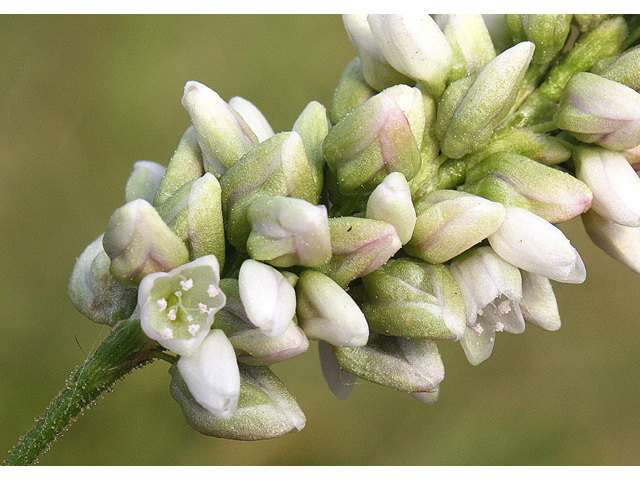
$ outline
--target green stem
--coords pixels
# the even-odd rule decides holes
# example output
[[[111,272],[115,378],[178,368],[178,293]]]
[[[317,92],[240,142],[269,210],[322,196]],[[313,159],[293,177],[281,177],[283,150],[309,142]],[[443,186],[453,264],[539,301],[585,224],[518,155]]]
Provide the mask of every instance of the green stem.
[[[4,461],[2,465],[29,465],[35,463],[40,455],[48,450],[49,446],[70,423],[98,398],[112,387],[114,383],[135,368],[154,359],[153,349],[157,344],[149,339],[141,330],[139,320],[131,319],[117,324],[92,357],[73,372],[64,387],[52,401],[45,414],[39,418],[35,424]]]

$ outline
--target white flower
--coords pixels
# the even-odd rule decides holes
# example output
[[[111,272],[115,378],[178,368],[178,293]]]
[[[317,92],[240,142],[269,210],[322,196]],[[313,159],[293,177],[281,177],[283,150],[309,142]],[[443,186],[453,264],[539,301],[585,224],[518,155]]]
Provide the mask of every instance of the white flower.
[[[250,322],[259,328],[261,332],[270,337],[276,337],[282,335],[288,328],[295,313],[296,305],[295,291],[292,286],[280,272],[271,266],[250,259],[243,262],[239,272],[239,292],[245,311]]]
[[[208,335],[197,350],[190,356],[182,356],[177,363],[180,374],[195,400],[208,411],[219,418],[228,419],[233,415],[236,409],[240,391],[240,375],[233,346],[221,330],[213,329]]]
[[[488,237],[489,242],[497,254],[510,263],[522,269],[556,281],[567,283],[582,283],[586,278],[586,270],[581,257],[560,229],[538,216],[528,211],[518,207],[508,206],[506,210],[505,218],[498,230]]]
[[[138,305],[140,309],[141,326],[146,335],[155,340],[166,348],[180,355],[190,355],[197,349],[207,335],[214,320],[215,313],[225,305],[226,298],[223,292],[217,288],[219,280],[219,266],[215,256],[208,255],[181,266],[169,272],[159,272],[145,276],[141,282],[138,293]],[[210,295],[211,287],[216,287],[215,295]]]

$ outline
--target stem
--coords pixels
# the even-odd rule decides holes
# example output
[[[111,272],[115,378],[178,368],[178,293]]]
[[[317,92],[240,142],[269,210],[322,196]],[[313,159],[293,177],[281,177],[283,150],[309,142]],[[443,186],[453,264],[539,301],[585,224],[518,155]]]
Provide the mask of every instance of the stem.
[[[142,331],[138,319],[129,319],[121,322],[115,326],[111,333],[103,342],[92,357],[73,372],[64,387],[52,401],[44,415],[39,418],[36,423],[9,455],[2,465],[29,465],[35,463],[40,455],[48,450],[51,444],[85,408],[89,406],[99,397],[111,388],[116,381],[135,368],[153,360],[154,354],[152,350],[157,344],[149,339]]]

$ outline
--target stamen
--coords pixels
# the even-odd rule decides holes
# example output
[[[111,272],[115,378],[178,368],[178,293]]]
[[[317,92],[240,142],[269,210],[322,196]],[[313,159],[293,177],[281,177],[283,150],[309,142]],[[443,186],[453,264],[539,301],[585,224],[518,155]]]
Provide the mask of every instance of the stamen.
[[[494,329],[497,332],[502,332],[504,329],[504,324],[501,322],[496,322]]]
[[[208,295],[212,298],[216,296],[219,292],[220,291],[219,288],[212,284],[210,284],[207,291]]]
[[[163,298],[162,298],[157,301],[157,303],[159,311],[162,311],[166,309],[167,305],[167,300]]]
[[[193,279],[186,279],[188,280],[180,281],[180,283],[182,290],[186,291],[190,290],[193,286],[194,284]]]
[[[209,312],[208,306],[202,303],[198,303],[198,307],[201,314],[208,314]]]
[[[163,339],[166,340],[173,339],[173,331],[169,328],[168,327],[164,329],[161,334]]]
[[[193,324],[188,326],[188,331],[192,336],[195,336],[199,330],[200,329],[200,325],[198,324]]]
[[[479,335],[483,333],[484,329],[481,325],[478,324],[471,327],[472,331],[473,330]]]
[[[176,314],[176,310],[174,309],[172,309],[168,311],[167,316],[170,320],[176,320],[177,316]]]

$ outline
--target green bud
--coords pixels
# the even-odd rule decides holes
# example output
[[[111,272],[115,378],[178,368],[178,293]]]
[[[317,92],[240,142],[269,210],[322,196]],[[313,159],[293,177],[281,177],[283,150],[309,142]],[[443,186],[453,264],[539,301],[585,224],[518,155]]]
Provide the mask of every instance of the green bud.
[[[331,259],[331,241],[326,207],[322,205],[317,206],[303,200],[278,196],[276,197],[261,197],[257,199],[249,206],[247,213],[252,229],[247,241],[247,249],[252,259],[269,263],[277,267],[289,267],[295,265],[311,267],[322,267]]]
[[[508,27],[515,42],[519,42],[529,40],[535,44],[535,51],[533,55],[532,62],[540,64],[549,64],[563,48],[570,31],[572,15],[560,14],[507,14],[506,17]]]
[[[435,342],[427,339],[409,339],[372,334],[366,346],[355,348],[334,348],[333,351],[337,361],[341,368],[363,379],[398,390],[408,392],[432,392],[436,390],[444,377],[444,367]]]
[[[469,165],[475,165],[493,154],[501,152],[509,152],[527,157],[540,163],[547,165],[555,165],[567,161],[571,156],[571,147],[569,143],[559,138],[543,133],[538,133],[532,128],[520,128],[516,129],[510,129],[501,134],[497,135],[487,146],[477,153],[464,157]]]
[[[170,368],[172,378],[170,390],[172,396],[180,406],[188,424],[202,434],[222,438],[248,441],[275,438],[290,432],[300,431],[306,423],[306,419],[295,399],[280,380],[266,367],[253,367],[239,363],[241,382],[240,393],[235,413],[228,419],[222,419],[213,415],[195,401],[175,365]]]
[[[343,72],[338,82],[329,110],[329,116],[331,124],[335,125],[341,119],[355,108],[359,106],[375,95],[377,91],[370,87],[366,81],[362,72],[362,63],[360,58],[357,57],[349,63]]]
[[[421,161],[418,146],[407,117],[392,95],[385,92],[381,92],[343,118],[328,134],[323,145],[323,151],[328,165],[338,181],[341,192],[348,195],[358,195],[369,192],[391,172],[396,171],[402,172],[409,181],[420,169]]]
[[[127,203],[136,199],[143,199],[150,203],[153,202],[157,190],[165,172],[165,167],[155,162],[147,161],[139,161],[134,164],[133,171],[127,182],[125,192],[125,202]]]
[[[225,254],[225,242],[223,224],[221,200],[221,189],[218,181],[213,174],[207,173],[201,177],[185,184],[168,199],[157,207],[157,211],[170,228],[188,245],[191,259],[207,255],[215,255],[220,264],[224,264]]]
[[[594,29],[600,25],[603,22],[612,16],[611,14],[573,14],[573,20],[577,25],[580,32],[586,32]]]
[[[300,326],[309,339],[322,340],[333,345],[342,346],[358,347],[366,344],[369,333],[367,322],[360,308],[344,289],[328,277],[318,272],[307,270],[302,272],[296,285],[297,307],[297,316]]]
[[[293,131],[299,134],[302,139],[307,157],[311,165],[311,170],[314,179],[315,193],[312,203],[317,204],[319,202],[324,180],[323,173],[325,162],[324,156],[322,150],[322,145],[329,129],[326,108],[318,102],[313,101],[308,104],[293,125]]]
[[[300,135],[295,132],[286,132],[277,134],[261,143],[232,166],[221,179],[223,213],[226,223],[227,240],[238,250],[244,251],[246,242],[251,230],[251,225],[247,216],[247,209],[254,200],[263,196],[286,196],[313,202],[316,196],[316,185],[310,164],[307,158],[304,145]]]
[[[459,103],[457,101],[468,84],[468,80],[459,80],[464,88],[456,87],[461,91],[452,96],[455,102],[450,99],[442,100],[448,104],[442,113],[438,111],[437,130],[443,153],[452,158],[458,158],[478,150],[488,143],[499,124],[509,112],[524,81],[524,76],[535,48],[531,42],[521,42],[498,56],[480,70],[477,77]]]
[[[166,224],[155,209],[145,200],[139,199],[128,203],[114,212],[107,226],[103,241],[104,250],[111,259],[110,272],[117,281],[126,286],[137,286],[144,277],[151,273],[170,270],[189,261],[189,252],[180,238]]]
[[[137,299],[137,289],[121,286],[109,272],[111,261],[102,247],[102,235],[89,244],[76,261],[68,285],[68,294],[72,303],[78,311],[96,323],[112,326],[119,321],[130,317],[136,307]]]
[[[373,191],[368,200],[367,204],[366,217],[377,220],[384,221],[394,226],[402,244],[406,243],[411,239],[416,221],[416,215],[411,196],[410,188],[408,183],[402,173],[398,172],[393,172],[386,177]]]
[[[332,252],[332,258],[326,266],[318,269],[323,273],[331,278],[345,289],[351,281],[370,273],[382,265],[400,249],[402,245],[394,226],[383,221],[364,218],[350,217],[329,218]]]
[[[246,313],[240,297],[238,280],[228,278],[220,280],[220,288],[225,293],[227,300],[225,306],[215,314],[215,327],[224,332],[234,348],[238,356],[238,360],[247,364],[258,365],[267,365],[283,361],[294,357],[306,351],[309,345],[307,338],[295,321],[291,321],[287,329],[280,335],[276,337],[269,337],[252,325]]]
[[[439,190],[430,193],[421,198],[416,204],[417,221],[412,238],[405,246],[407,253],[431,263],[441,263],[450,260],[486,238],[497,230],[503,221],[505,214],[505,208],[499,203],[493,202],[478,196],[451,190]]]
[[[197,135],[192,125],[185,132],[176,149],[171,159],[156,193],[154,200],[153,205],[157,206],[163,203],[167,200],[181,187],[185,184],[202,176],[204,172],[202,153],[198,144]]]
[[[523,156],[507,152],[501,152],[490,156],[467,172],[466,183],[460,187],[463,191],[484,197],[504,205],[517,206],[528,210],[552,223],[564,222],[583,213],[590,207],[593,196],[586,184],[569,174],[535,161]]]
[[[466,320],[464,303],[460,290],[448,268],[441,264],[432,265],[421,261],[408,258],[392,259],[372,273],[363,278],[367,299],[361,307],[372,330],[383,334],[401,337],[458,340],[463,334]]]
[[[225,102],[214,91],[202,84],[194,81],[189,81],[185,86],[182,104],[188,111],[198,136],[198,141],[202,151],[205,171],[212,173],[219,177],[241,157],[258,144],[258,139],[242,117]]]
[[[600,62],[590,71],[600,76],[623,84],[637,91],[640,91],[640,47],[635,47],[617,58],[613,57]]]
[[[443,15],[436,15],[436,21],[443,31],[453,51],[453,64],[449,78],[449,82],[474,74],[495,57],[496,52],[486,25],[481,14],[453,14]]]

